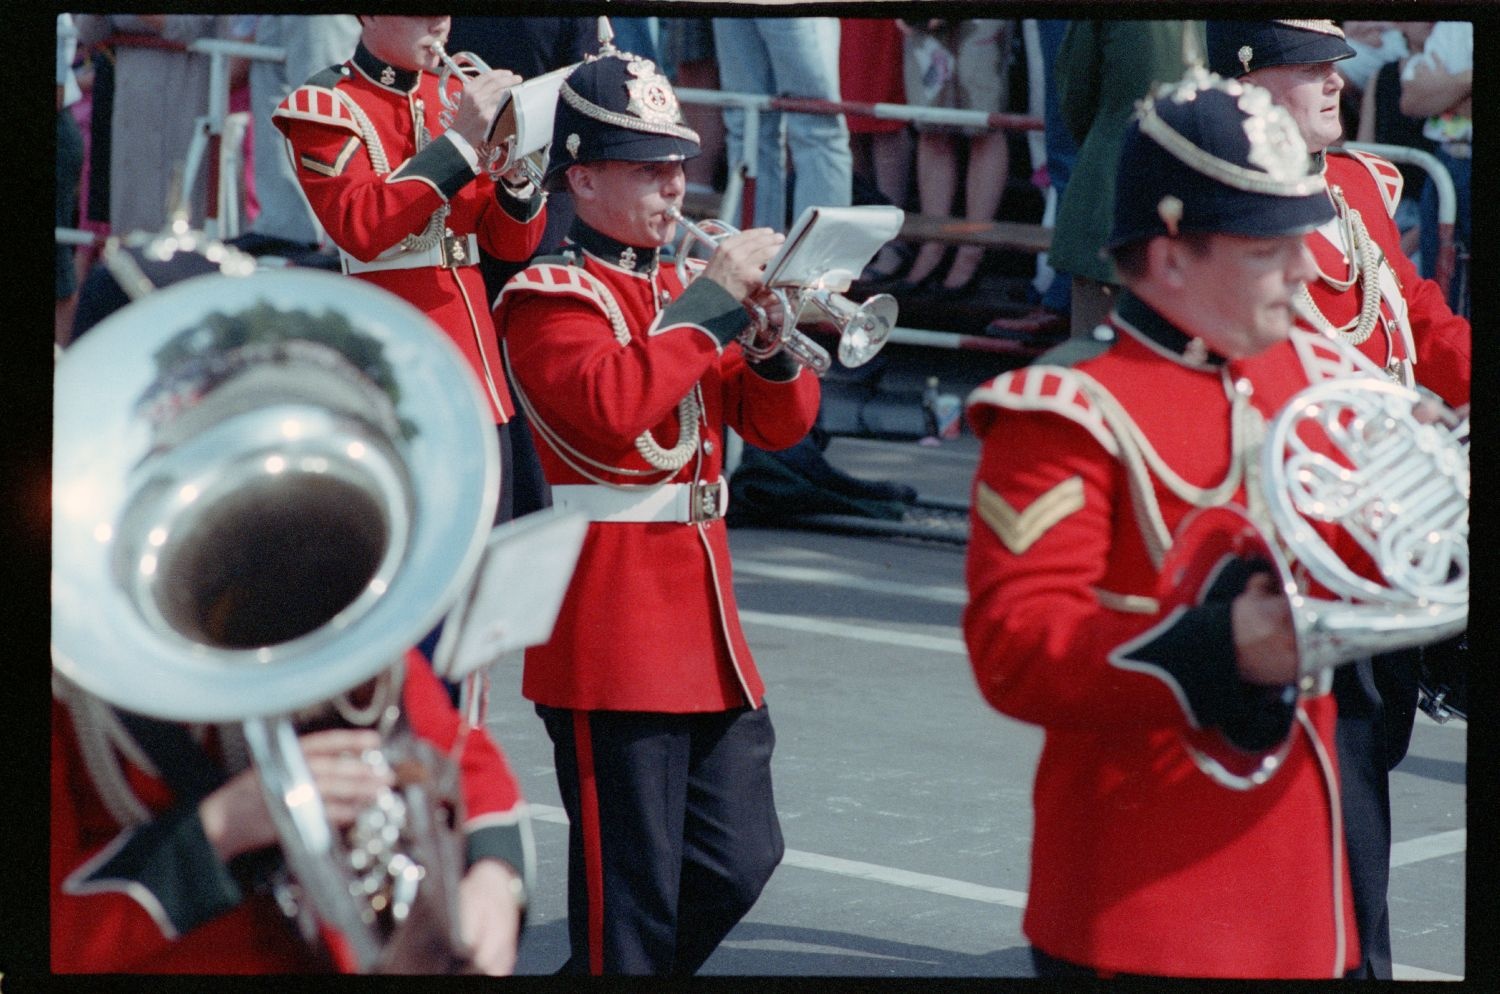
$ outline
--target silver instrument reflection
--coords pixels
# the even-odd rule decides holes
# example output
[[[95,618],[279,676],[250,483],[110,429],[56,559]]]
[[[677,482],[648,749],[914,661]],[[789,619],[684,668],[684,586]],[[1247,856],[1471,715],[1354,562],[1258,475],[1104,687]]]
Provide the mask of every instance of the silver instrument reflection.
[[[838,357],[846,367],[857,367],[870,361],[884,347],[896,323],[898,304],[890,294],[878,294],[859,304],[815,281],[767,286],[780,305],[782,320],[774,322],[763,307],[747,301],[753,320],[738,339],[747,356],[758,361],[784,351],[799,364],[821,376],[831,368],[831,358],[827,350],[798,329],[799,324],[820,320],[830,324],[839,337]],[[692,279],[688,262],[693,242],[711,252],[723,240],[738,233],[738,229],[717,218],[693,223],[677,207],[669,207],[666,216],[682,225],[688,234],[677,256],[677,275],[685,285]]]
[[[417,942],[406,938],[417,917],[424,935],[445,935],[455,956],[463,949],[456,913],[462,807],[453,761],[410,732],[398,703],[405,656],[465,589],[490,533],[500,474],[487,407],[464,360],[419,311],[383,290],[325,273],[285,269],[237,278],[208,274],[150,294],[107,319],[62,356],[55,371],[52,660],[59,676],[117,707],[167,721],[240,723],[303,910],[343,941],[345,969],[441,972],[452,964],[400,961]],[[397,771],[397,783],[351,835],[334,831],[298,743],[296,720],[329,708],[383,733],[383,760]],[[381,840],[378,847],[360,845],[359,831]]]

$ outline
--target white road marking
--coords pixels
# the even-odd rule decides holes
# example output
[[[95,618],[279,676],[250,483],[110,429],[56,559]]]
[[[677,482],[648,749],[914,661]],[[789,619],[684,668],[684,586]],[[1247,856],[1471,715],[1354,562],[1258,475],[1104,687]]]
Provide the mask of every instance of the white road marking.
[[[1408,980],[1447,981],[1460,981],[1464,979],[1462,974],[1457,975],[1410,966],[1397,963],[1392,963],[1392,979],[1397,981]]]
[[[962,587],[924,585],[911,581],[902,582],[860,578],[844,571],[807,567],[787,566],[748,558],[735,558],[734,573],[762,578],[833,586],[870,593],[886,594],[939,603],[962,605],[966,600],[966,592]]]
[[[747,610],[742,608],[739,613],[741,620],[746,623],[806,633],[826,635],[860,641],[931,651],[966,655],[967,648],[961,639],[867,627],[799,616]]]
[[[1021,909],[1025,907],[1027,896],[1025,892],[977,884],[965,881],[788,848],[784,852],[783,865],[796,867],[989,904]],[[1463,851],[1466,844],[1466,830],[1456,830],[1394,844],[1391,865],[1407,865],[1418,861]],[[1393,964],[1393,975],[1395,980],[1462,980],[1462,976],[1399,964]],[[568,824],[566,812],[558,806],[533,803],[528,806],[533,818],[550,823]]]
[[[1404,866],[1430,859],[1442,857],[1466,852],[1466,829],[1457,829],[1395,843],[1391,847],[1391,867]]]

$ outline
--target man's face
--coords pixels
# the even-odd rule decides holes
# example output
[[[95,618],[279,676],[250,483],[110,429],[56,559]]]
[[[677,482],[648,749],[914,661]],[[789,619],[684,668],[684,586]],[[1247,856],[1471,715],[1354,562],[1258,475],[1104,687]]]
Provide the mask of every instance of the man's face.
[[[644,247],[659,247],[668,244],[676,234],[676,222],[665,216],[668,207],[680,207],[685,193],[685,176],[681,161],[651,162],[604,161],[569,167],[577,215],[596,230],[628,245]]]
[[[452,18],[445,16],[371,16],[363,19],[362,40],[369,51],[378,58],[401,69],[438,71],[441,63],[430,47],[434,42],[446,43]]]
[[[1174,271],[1183,312],[1191,318],[1192,327],[1185,329],[1199,336],[1216,352],[1234,360],[1256,355],[1288,338],[1293,319],[1292,300],[1300,285],[1315,275],[1315,264],[1302,235],[1257,238],[1222,234],[1209,237],[1208,251],[1200,255],[1184,244],[1175,246]]]
[[[1319,152],[1338,141],[1342,134],[1342,124],[1339,113],[1340,96],[1344,83],[1333,61],[1307,64],[1275,66],[1256,70],[1242,78],[1268,90],[1276,103],[1288,111],[1296,123],[1311,153]]]

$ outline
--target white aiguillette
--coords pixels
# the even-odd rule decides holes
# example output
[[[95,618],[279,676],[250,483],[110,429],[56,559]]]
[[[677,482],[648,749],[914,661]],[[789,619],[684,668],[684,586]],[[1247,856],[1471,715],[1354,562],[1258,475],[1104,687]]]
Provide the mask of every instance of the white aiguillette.
[[[544,643],[551,633],[580,553],[588,525],[585,514],[549,509],[535,512],[494,528],[472,583],[447,618],[433,657],[433,669],[447,680],[456,681],[496,662],[504,653]]]

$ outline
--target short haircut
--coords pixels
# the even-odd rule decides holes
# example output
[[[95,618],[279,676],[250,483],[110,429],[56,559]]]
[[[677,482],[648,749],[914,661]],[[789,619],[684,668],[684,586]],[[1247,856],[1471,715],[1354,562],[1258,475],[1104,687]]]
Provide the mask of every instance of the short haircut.
[[[1137,281],[1146,278],[1148,269],[1148,247],[1153,238],[1173,236],[1157,235],[1126,243],[1113,248],[1110,253],[1117,272],[1124,282]],[[1201,257],[1209,253],[1212,240],[1216,232],[1183,232],[1176,237],[1195,255]]]

